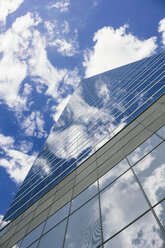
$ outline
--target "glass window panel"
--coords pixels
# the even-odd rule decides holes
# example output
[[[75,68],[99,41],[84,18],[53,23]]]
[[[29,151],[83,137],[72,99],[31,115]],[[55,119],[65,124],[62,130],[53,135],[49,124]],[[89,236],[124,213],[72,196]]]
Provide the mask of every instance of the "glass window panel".
[[[56,225],[61,221],[67,216],[69,211],[69,207],[70,203],[69,203],[63,207],[50,217],[46,222],[46,224],[44,229],[44,233],[46,232]]]
[[[31,232],[26,236],[25,237],[23,240],[22,245],[21,243],[21,248],[25,248],[27,247],[37,239],[39,238],[42,232],[42,231],[44,224],[43,222],[41,225],[40,225]]]
[[[67,248],[72,248],[83,247],[94,248],[98,246],[101,242],[100,224],[99,211],[98,197],[94,198],[79,209],[70,216],[68,226],[64,247]]]
[[[98,193],[98,186],[96,181],[94,184],[93,184],[81,193],[75,198],[72,201],[71,212],[72,212],[83,204],[88,200],[94,196],[94,195]]]
[[[149,208],[139,187],[136,181],[132,172],[128,171],[116,181],[107,188],[101,193],[101,210],[102,214],[103,232],[104,240],[106,240],[132,221],[147,210]]]
[[[52,229],[41,238],[38,248],[47,248],[45,247],[52,248],[62,248],[63,243],[64,239],[65,230],[67,221],[65,220],[63,221],[58,225]]]
[[[164,201],[158,204],[154,209],[163,227],[165,228],[165,199]]]
[[[37,248],[38,246],[39,240],[37,240],[37,241],[33,243],[33,244],[28,247],[29,248]]]
[[[138,163],[133,167],[135,172],[137,175],[149,199],[152,205],[156,203],[165,197],[165,167],[164,158],[165,146],[165,142],[163,142],[163,143],[150,153]]]
[[[158,134],[165,139],[165,124],[162,128],[157,131]]]
[[[11,247],[14,248],[19,248],[22,241],[23,240],[20,241],[16,244],[13,246]]]
[[[99,185],[101,190],[105,187],[112,182],[125,171],[129,168],[129,166],[125,158],[124,160],[123,160],[109,171],[103,176],[99,179]]]
[[[156,146],[162,141],[158,136],[154,135],[152,135],[152,136],[136,149],[129,155],[128,156],[129,161],[131,165],[132,165],[142,158],[143,157]]]
[[[4,233],[6,229],[5,227],[1,232],[0,230],[0,236],[1,238]]]
[[[156,248],[161,248],[165,247],[165,241],[163,236],[155,219],[151,212],[149,212],[130,226],[123,231],[117,235],[104,245],[104,248],[119,248],[117,247],[124,248],[151,248],[149,247]]]

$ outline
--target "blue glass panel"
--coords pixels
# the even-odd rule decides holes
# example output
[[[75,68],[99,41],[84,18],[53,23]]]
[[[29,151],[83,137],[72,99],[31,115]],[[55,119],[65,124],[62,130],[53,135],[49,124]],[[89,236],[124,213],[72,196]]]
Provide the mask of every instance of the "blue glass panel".
[[[53,248],[55,247],[62,248],[64,237],[65,230],[66,226],[66,220],[65,220],[62,222],[47,233],[43,236],[42,237],[39,244],[38,248],[47,248],[45,247]],[[49,247],[48,245],[49,243]]]
[[[157,134],[164,138],[165,140],[165,124],[162,128],[157,131]]]
[[[91,198],[98,193],[98,186],[96,181],[95,183],[90,186],[85,190],[78,195],[77,197],[72,200],[71,211],[72,212],[74,211],[82,205]]]
[[[44,232],[42,233],[45,233],[55,226],[65,218],[68,216],[70,203],[69,203],[63,207],[50,217],[47,219],[46,224],[44,228]]]
[[[22,244],[21,244],[20,248],[25,248],[27,247],[40,237],[41,234],[44,226],[44,223],[43,223],[40,225],[31,232],[26,236],[25,237],[23,240]]]

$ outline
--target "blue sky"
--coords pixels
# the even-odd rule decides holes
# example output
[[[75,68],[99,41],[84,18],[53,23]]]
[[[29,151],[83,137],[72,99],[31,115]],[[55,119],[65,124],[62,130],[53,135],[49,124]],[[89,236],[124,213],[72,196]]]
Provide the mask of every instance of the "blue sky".
[[[3,216],[10,203],[31,166],[37,154],[41,148],[52,126],[59,116],[69,99],[78,83],[82,79],[125,64],[138,60],[156,53],[164,51],[165,47],[165,4],[164,0],[59,0],[0,0],[0,7],[0,198],[0,219]]]

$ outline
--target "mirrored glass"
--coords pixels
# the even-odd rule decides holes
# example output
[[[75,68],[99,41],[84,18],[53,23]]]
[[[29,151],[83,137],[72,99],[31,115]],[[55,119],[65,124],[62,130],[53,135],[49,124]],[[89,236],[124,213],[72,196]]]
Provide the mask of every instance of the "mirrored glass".
[[[148,153],[163,140],[161,139],[157,136],[155,135],[153,135],[148,139],[141,145],[137,148],[129,155],[128,154],[128,159],[131,165],[133,165],[134,164]]]
[[[74,248],[81,247],[96,248],[101,242],[100,224],[99,211],[98,197],[95,197],[71,215],[69,219],[67,231],[65,239],[65,243],[64,247],[67,248]]]
[[[23,240],[23,241],[20,247],[22,248],[26,248],[27,247],[37,239],[39,238],[41,234],[43,229],[44,223],[43,223],[40,225],[31,232],[26,236],[25,237]]]
[[[130,168],[129,167],[129,166],[126,160],[127,159],[125,159],[120,162],[120,163],[115,166],[103,176],[99,179],[99,183],[100,189],[101,190],[105,187],[112,182],[125,171]]]
[[[165,167],[164,158],[165,146],[165,142],[159,145],[159,146],[140,161],[133,168],[139,179],[152,205],[154,205],[165,197]]]
[[[37,241],[33,243],[33,244],[28,247],[29,248],[37,248],[38,246],[39,240],[37,240]]]
[[[126,173],[113,183],[101,193],[101,208],[103,228],[103,234],[104,240],[106,240],[132,221],[147,210],[149,208],[139,187],[136,181],[132,172],[128,171]]]
[[[127,228],[123,231],[117,235],[104,245],[104,248],[119,248],[117,247],[124,248],[164,248],[165,246],[165,240],[157,223],[151,212],[149,212],[142,217]]]
[[[19,248],[22,241],[23,240],[20,241],[16,244],[13,246],[11,247],[14,248]]]
[[[164,228],[165,230],[165,200],[163,201],[157,205],[154,209],[161,223],[161,224]]]
[[[81,193],[75,198],[72,200],[71,211],[72,213],[75,210],[91,198],[96,194],[98,193],[98,186],[96,181],[95,183],[90,186],[85,190]]]
[[[45,193],[66,176],[88,157],[109,140],[143,111],[154,101],[164,94],[164,88],[163,79],[164,71],[162,66],[163,62],[164,53],[144,60],[129,64],[84,80],[79,85],[76,89],[67,105],[58,120],[52,128],[50,133],[38,156],[28,174],[10,208],[5,215],[5,219],[10,219],[14,218],[22,212],[31,204],[37,200],[43,193]],[[30,198],[35,194],[34,198]]]
[[[50,217],[49,218],[46,222],[46,224],[44,228],[44,232],[43,233],[47,232],[49,230],[56,225],[61,221],[68,215],[70,203],[69,203],[63,207]]]
[[[0,231],[0,239],[6,230],[6,228],[4,228],[4,229]]]
[[[67,221],[65,220],[63,221],[58,225],[52,229],[47,233],[43,236],[41,238],[38,248],[47,248],[45,247],[54,248],[62,248],[66,226]]]
[[[165,124],[162,128],[157,131],[157,135],[158,134],[165,139]]]

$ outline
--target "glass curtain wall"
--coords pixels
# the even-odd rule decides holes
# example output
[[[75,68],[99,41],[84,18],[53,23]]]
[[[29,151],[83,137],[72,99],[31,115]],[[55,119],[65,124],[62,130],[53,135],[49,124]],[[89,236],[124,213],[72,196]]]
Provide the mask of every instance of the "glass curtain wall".
[[[9,221],[15,218],[65,177],[91,155],[127,125],[165,92],[165,53],[162,53],[121,67],[95,76],[84,80],[80,83],[60,117],[56,124],[52,128],[50,134],[40,152],[22,185],[18,191],[11,205],[5,215],[4,220]]]
[[[49,247],[68,248],[102,247],[106,248],[111,247],[126,247],[130,248],[139,247],[148,247],[161,248],[165,247],[165,165],[164,161],[165,141],[165,126],[164,126],[124,159],[70,202],[50,217],[30,233],[14,247],[25,248],[45,248],[49,243]]]

